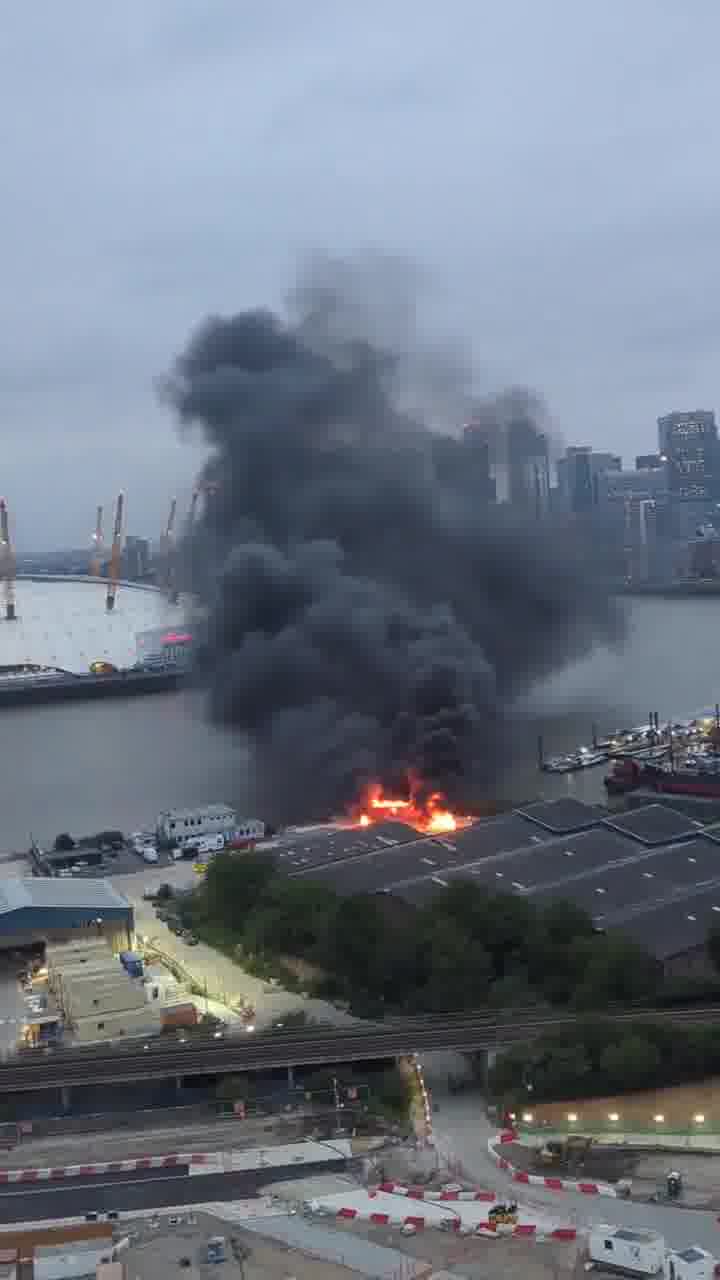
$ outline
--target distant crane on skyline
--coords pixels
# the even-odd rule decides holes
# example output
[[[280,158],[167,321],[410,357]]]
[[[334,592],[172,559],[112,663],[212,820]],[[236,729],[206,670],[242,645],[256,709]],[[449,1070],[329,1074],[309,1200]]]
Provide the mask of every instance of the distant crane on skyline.
[[[10,537],[8,511],[7,504],[5,498],[0,498],[0,572],[4,585],[5,607],[5,617],[7,621],[16,621],[15,588],[15,581],[16,573],[15,556]]]
[[[108,583],[106,599],[106,611],[110,613],[114,609],[117,591],[117,586],[120,574],[120,566],[122,546],[123,513],[124,507],[124,495],[121,491],[117,497],[113,538],[108,575]]]
[[[160,542],[161,564],[161,572],[164,585],[171,603],[177,603],[178,597],[176,563],[175,525],[177,508],[177,497],[172,497],[167,523]]]
[[[92,540],[93,546],[93,554],[90,569],[91,574],[96,577],[100,577],[102,565],[102,557],[104,548],[103,543],[103,506],[98,504],[96,518],[96,525]]]

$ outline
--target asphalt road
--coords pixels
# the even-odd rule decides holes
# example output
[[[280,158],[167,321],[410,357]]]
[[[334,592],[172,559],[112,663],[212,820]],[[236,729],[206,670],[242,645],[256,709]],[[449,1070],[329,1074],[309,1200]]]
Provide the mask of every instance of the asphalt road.
[[[420,1051],[445,1050],[471,1051],[523,1042],[547,1032],[563,1033],[578,1022],[578,1015],[552,1015],[515,1011],[504,1017],[489,1012],[397,1021],[386,1024],[366,1024],[350,1028],[326,1027],[239,1035],[222,1040],[193,1036],[169,1043],[162,1037],[140,1046],[136,1043],[93,1050],[56,1050],[44,1055],[29,1055],[0,1066],[0,1090],[8,1092],[86,1084],[178,1077],[195,1075],[390,1058]],[[720,1021],[720,1005],[689,1009],[636,1009],[626,1012],[606,1011],[616,1023],[660,1020],[693,1025]]]
[[[77,1179],[26,1186],[10,1187],[0,1193],[0,1224],[40,1221],[116,1211],[123,1213],[146,1209],[247,1199],[261,1194],[263,1187],[271,1183],[303,1178],[318,1173],[345,1170],[345,1160],[330,1160],[317,1163],[227,1174],[221,1173],[190,1177],[187,1168],[161,1169],[113,1175],[101,1175],[95,1179]]]

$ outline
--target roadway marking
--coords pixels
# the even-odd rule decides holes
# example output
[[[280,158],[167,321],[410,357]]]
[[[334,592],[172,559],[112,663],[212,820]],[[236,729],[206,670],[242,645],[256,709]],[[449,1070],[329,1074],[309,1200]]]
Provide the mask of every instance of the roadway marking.
[[[20,1196],[25,1197],[29,1195],[53,1194],[57,1192],[70,1192],[79,1193],[83,1191],[91,1193],[98,1189],[154,1184],[170,1181],[182,1180],[188,1177],[187,1173],[164,1176],[159,1178],[140,1178],[120,1182],[84,1183],[80,1185],[75,1181],[70,1182],[54,1183],[49,1180],[39,1184],[34,1184],[30,1187],[26,1184],[22,1190],[12,1191],[0,1191],[0,1204],[4,1199]]]

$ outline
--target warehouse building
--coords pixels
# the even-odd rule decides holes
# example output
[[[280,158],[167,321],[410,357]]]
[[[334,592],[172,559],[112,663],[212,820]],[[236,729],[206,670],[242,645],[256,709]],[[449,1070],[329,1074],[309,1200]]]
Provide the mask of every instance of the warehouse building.
[[[278,867],[293,878],[310,877],[341,893],[385,893],[419,907],[447,887],[469,881],[491,892],[505,891],[532,899],[540,906],[554,900],[569,899],[589,912],[598,931],[621,930],[649,950],[670,974],[699,974],[709,969],[705,938],[711,925],[720,923],[720,842],[717,835],[683,813],[659,802],[617,814],[567,798],[534,804],[443,836],[426,837],[397,824],[397,838],[393,838],[395,823],[342,833],[332,838],[317,836],[306,845],[296,842],[275,855]]]
[[[132,905],[108,881],[87,879],[79,880],[35,877],[0,880],[0,952],[52,942],[64,942],[90,937],[100,940],[115,953],[131,946],[134,925]]]

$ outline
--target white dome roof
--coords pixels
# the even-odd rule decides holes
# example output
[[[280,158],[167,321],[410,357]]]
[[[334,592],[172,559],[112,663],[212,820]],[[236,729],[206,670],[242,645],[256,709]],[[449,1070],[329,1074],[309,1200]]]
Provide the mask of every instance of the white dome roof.
[[[6,622],[4,604],[0,591],[0,667],[26,662],[57,667],[74,672],[87,672],[92,661],[105,660],[119,667],[131,666],[137,659],[136,634],[166,625],[175,626],[183,622],[185,604],[171,605],[161,591],[137,584],[119,584],[114,612],[107,613],[105,607],[107,580],[47,578],[20,579],[16,583],[16,622]]]

